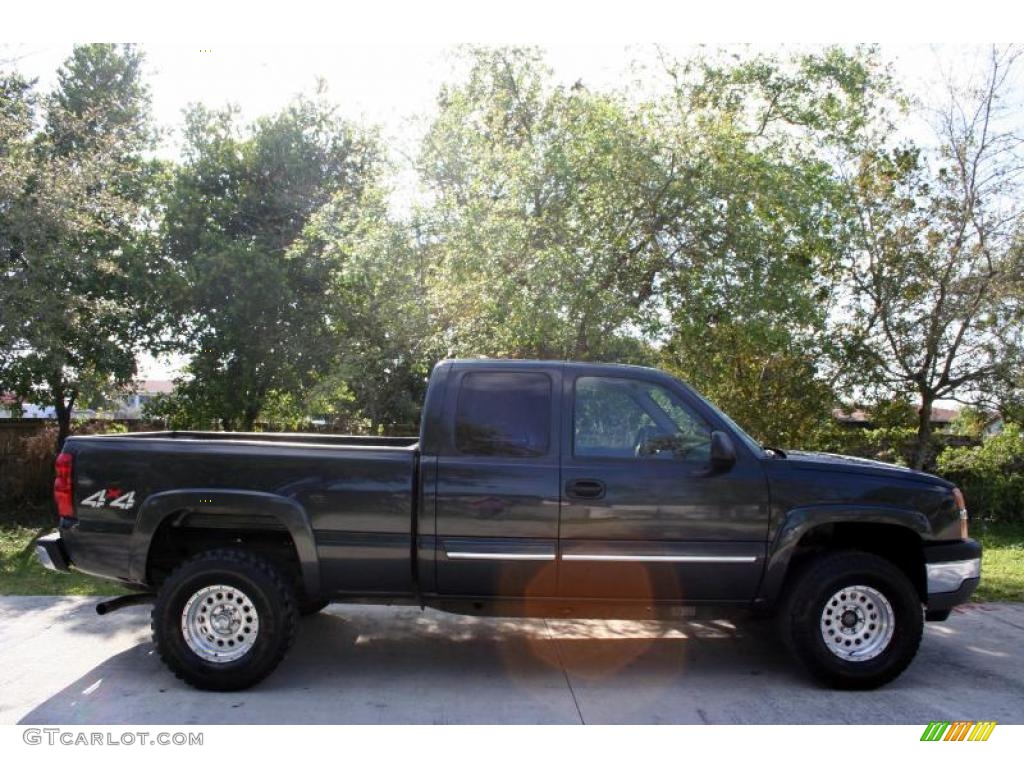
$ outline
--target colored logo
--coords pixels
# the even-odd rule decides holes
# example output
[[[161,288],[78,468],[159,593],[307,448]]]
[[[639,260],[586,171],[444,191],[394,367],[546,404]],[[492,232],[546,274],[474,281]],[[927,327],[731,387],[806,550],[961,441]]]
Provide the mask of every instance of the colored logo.
[[[931,721],[921,736],[921,741],[987,741],[996,725],[996,721]]]

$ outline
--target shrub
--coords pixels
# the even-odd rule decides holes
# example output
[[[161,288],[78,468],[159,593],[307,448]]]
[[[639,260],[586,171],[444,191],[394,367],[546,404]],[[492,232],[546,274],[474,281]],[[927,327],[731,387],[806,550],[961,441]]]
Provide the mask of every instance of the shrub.
[[[53,468],[57,452],[56,447],[58,430],[56,425],[48,423],[37,432],[20,440],[18,454],[18,461],[10,469],[9,493],[15,502],[39,502],[47,500],[50,496],[54,477]],[[100,420],[72,422],[72,434],[88,434],[127,433],[127,427],[119,423]]]
[[[839,425],[831,425],[813,436],[809,442],[809,446],[816,450],[877,460],[907,466],[910,459],[917,430],[901,427],[889,427],[873,429],[850,428]]]
[[[980,446],[972,448],[949,448],[940,455],[937,462],[939,473],[959,486],[963,492],[973,516],[1000,522],[1009,521],[1024,522],[1024,431],[1019,424],[1007,424],[1003,433],[986,438]]]
[[[48,425],[32,435],[21,439],[19,446],[19,460],[11,475],[10,493],[16,501],[39,501],[48,498],[52,488],[53,478],[53,466],[56,453],[56,444],[58,431],[56,425]]]

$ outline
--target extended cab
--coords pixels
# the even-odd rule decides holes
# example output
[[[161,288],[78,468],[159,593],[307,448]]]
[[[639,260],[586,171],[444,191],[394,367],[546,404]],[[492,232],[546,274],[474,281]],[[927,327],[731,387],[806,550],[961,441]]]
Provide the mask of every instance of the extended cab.
[[[69,438],[58,458],[55,491],[60,530],[38,542],[38,556],[49,568],[78,570],[121,582],[139,593],[100,605],[101,612],[132,602],[153,601],[153,638],[161,657],[178,676],[197,687],[226,690],[250,686],[271,672],[292,643],[299,614],[313,612],[330,602],[411,603],[459,612],[557,616],[666,616],[739,607],[776,615],[785,642],[817,678],[840,688],[872,688],[893,679],[911,662],[921,639],[923,619],[942,620],[975,589],[980,576],[980,545],[968,538],[965,500],[953,485],[938,477],[879,462],[762,447],[683,382],[651,368],[565,362],[473,360],[440,362],[431,374],[419,437],[400,438],[258,433],[163,432]]]

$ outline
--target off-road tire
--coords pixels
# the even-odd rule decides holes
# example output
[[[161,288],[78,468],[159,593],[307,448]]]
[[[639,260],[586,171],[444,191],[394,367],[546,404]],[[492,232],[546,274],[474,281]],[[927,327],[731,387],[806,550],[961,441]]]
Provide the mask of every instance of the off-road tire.
[[[905,573],[891,562],[873,554],[856,551],[840,551],[822,555],[804,564],[789,583],[777,616],[781,638],[792,654],[818,680],[834,688],[863,690],[876,688],[893,680],[907,668],[916,654],[921,640],[923,627],[923,608],[919,594]],[[891,639],[874,658],[856,661],[846,660],[830,650],[826,643],[826,628],[822,626],[827,605],[836,594],[858,584],[881,593],[887,601],[893,618]]]
[[[269,675],[279,664],[294,641],[297,625],[297,609],[294,594],[287,579],[267,560],[242,550],[232,549],[217,549],[198,554],[179,565],[160,587],[151,614],[152,640],[160,657],[178,678],[201,690],[234,691],[251,687]],[[247,596],[258,618],[258,631],[251,647],[239,658],[229,661],[212,662],[197,654],[186,641],[183,626],[183,613],[190,598],[203,588],[214,585],[234,586]]]

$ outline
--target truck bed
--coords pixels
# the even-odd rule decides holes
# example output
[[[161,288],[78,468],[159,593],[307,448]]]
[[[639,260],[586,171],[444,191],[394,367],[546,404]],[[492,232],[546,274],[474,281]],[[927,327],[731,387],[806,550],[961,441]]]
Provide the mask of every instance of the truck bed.
[[[77,526],[63,533],[74,562],[84,571],[105,575],[143,577],[138,571],[140,554],[130,544],[146,526],[147,509],[156,504],[172,504],[180,493],[184,519],[175,518],[175,524],[203,524],[209,513],[219,512],[222,520],[225,505],[240,492],[290,500],[301,508],[316,550],[324,592],[354,591],[402,594],[411,591],[412,518],[418,450],[418,438],[376,437],[282,433],[151,432],[71,437],[65,449],[75,453],[75,482],[85,497],[102,489],[116,488],[122,497],[133,492],[138,502],[130,507],[79,505]]]

